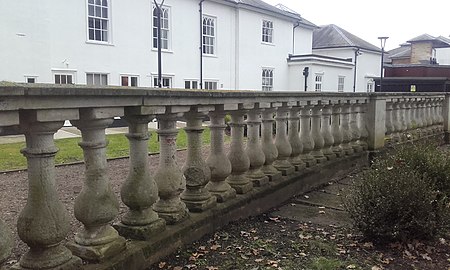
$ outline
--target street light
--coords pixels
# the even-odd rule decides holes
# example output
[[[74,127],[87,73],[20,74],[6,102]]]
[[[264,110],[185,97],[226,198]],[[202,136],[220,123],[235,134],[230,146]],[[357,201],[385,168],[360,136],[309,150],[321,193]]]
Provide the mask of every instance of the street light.
[[[380,80],[380,92],[382,92],[382,88],[383,74],[384,55],[384,50],[386,42],[386,40],[390,37],[378,37],[379,40],[380,38],[381,44],[382,54],[381,59],[381,63]]]

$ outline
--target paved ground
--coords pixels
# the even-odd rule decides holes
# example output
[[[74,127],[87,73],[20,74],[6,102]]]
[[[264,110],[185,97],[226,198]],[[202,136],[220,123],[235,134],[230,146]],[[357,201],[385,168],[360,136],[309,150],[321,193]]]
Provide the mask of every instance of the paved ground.
[[[285,218],[292,220],[311,223],[322,226],[334,225],[337,226],[345,226],[350,225],[350,220],[342,204],[342,197],[350,186],[353,183],[346,178],[335,182],[329,182],[328,185],[320,189],[313,191],[291,198],[288,203],[282,206],[270,214],[271,216]]]

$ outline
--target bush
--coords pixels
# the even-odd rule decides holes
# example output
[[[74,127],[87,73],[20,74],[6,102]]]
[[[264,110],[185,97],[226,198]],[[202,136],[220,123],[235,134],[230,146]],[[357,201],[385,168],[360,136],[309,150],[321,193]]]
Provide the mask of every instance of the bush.
[[[355,227],[359,229],[365,237],[375,242],[405,241],[409,239],[428,239],[438,236],[448,228],[450,213],[447,203],[447,197],[435,187],[437,182],[421,171],[427,171],[426,155],[408,150],[401,150],[398,156],[392,156],[384,159],[376,160],[370,169],[362,173],[357,180],[355,186],[346,197],[344,201],[345,207],[353,221]],[[412,165],[423,164],[423,169],[414,169]]]

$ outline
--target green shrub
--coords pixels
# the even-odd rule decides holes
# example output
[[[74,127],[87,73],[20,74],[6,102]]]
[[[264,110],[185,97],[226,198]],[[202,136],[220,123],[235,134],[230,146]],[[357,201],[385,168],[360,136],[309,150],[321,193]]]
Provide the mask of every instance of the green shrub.
[[[344,200],[345,207],[353,221],[355,227],[359,229],[365,237],[372,241],[378,242],[403,241],[410,239],[427,239],[435,237],[448,229],[450,213],[445,196],[437,190],[434,182],[429,176],[414,169],[409,165],[421,159],[421,155],[403,152],[400,157],[394,156],[383,159],[376,160],[370,169],[362,173],[357,180],[355,185]],[[409,160],[406,162],[404,158],[418,159],[414,161]]]

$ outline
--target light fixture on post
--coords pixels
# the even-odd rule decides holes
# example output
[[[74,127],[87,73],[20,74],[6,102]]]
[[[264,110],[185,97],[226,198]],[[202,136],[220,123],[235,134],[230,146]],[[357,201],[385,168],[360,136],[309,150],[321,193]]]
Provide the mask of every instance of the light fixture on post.
[[[379,40],[380,38],[381,44],[381,48],[382,52],[381,59],[381,63],[380,80],[380,86],[379,91],[382,92],[383,73],[384,57],[384,50],[386,42],[386,40],[390,37],[387,37],[383,36],[385,37],[378,37]]]
[[[360,48],[356,48],[354,58],[354,70],[353,87],[353,92],[356,92],[356,84],[357,68],[357,57],[363,53],[361,52]]]
[[[162,7],[164,3],[165,0],[164,0],[159,4],[154,0],[155,8],[157,12],[157,33],[158,53],[158,80],[157,84],[160,89],[162,86],[162,63],[161,38],[161,19]]]

